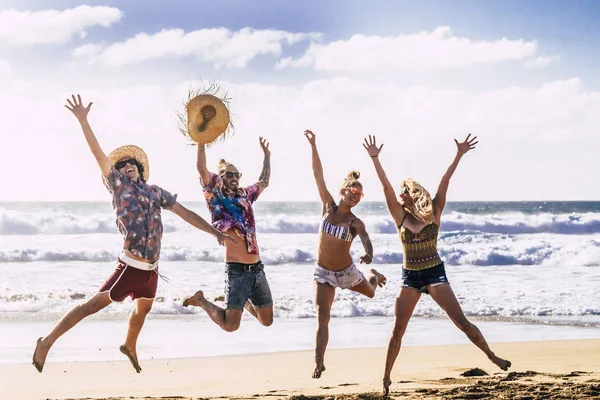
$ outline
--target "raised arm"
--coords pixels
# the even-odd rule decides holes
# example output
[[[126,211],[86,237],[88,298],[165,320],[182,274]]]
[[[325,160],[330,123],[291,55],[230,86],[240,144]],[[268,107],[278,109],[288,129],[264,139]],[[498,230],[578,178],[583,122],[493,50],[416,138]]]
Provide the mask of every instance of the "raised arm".
[[[85,138],[92,153],[94,155],[103,175],[108,177],[112,165],[111,164],[107,156],[101,148],[88,122],[87,117],[93,103],[91,101],[86,108],[82,104],[81,95],[72,95],[72,98],[67,100],[68,105],[64,106],[71,111],[78,120],[82,128]]]
[[[394,190],[384,170],[378,157],[381,151],[383,144],[377,148],[376,141],[376,137],[369,135],[369,137],[364,139],[365,143],[362,145],[367,151],[372,160],[378,177],[382,185],[387,206],[390,213],[394,219],[396,226],[400,226],[403,222],[407,213],[398,200]]]
[[[314,133],[309,130],[305,130],[304,134],[308,140],[311,146],[312,152],[312,162],[313,172],[316,182],[321,200],[323,204],[323,209],[322,213],[325,214],[326,210],[331,206],[335,204],[332,196],[328,190],[325,183],[322,165],[317,149],[316,144],[316,138]]]
[[[365,142],[363,145],[367,151],[373,162],[379,179],[382,185],[388,209],[394,220],[396,226],[399,228],[403,225],[414,232],[419,232],[425,226],[424,222],[416,218],[405,210],[407,209],[413,210],[415,206],[410,204],[403,199],[402,203],[397,199],[396,194],[384,170],[378,157],[381,151],[383,144],[377,148],[375,136],[369,135],[369,139],[365,138]]]
[[[207,167],[205,144],[198,144],[197,157],[197,169],[203,184],[208,186],[210,179],[210,173]]]
[[[233,238],[221,232],[215,228],[209,223],[204,219],[194,212],[188,209],[182,205],[178,202],[174,202],[176,203],[169,209],[174,213],[193,226],[200,230],[208,233],[216,237],[220,245],[223,245],[225,240],[229,240],[233,243],[236,243]]]
[[[364,222],[357,218],[352,222],[352,226],[356,231],[363,245],[365,251],[364,255],[360,257],[360,263],[370,264],[373,259],[373,247],[365,226]]]
[[[463,155],[466,154],[469,150],[474,149],[478,141],[476,142],[477,136],[470,138],[471,134],[469,133],[465,141],[460,143],[455,138],[454,140],[457,146],[457,152],[455,158],[440,181],[437,192],[433,200],[434,208],[437,219],[441,215],[446,203],[446,196],[451,177],[452,177]]]
[[[263,137],[259,137],[259,142],[264,154],[263,167],[259,179],[258,183],[259,189],[259,195],[269,185],[270,179],[271,170],[270,159],[271,153],[269,149],[269,142],[265,139]]]

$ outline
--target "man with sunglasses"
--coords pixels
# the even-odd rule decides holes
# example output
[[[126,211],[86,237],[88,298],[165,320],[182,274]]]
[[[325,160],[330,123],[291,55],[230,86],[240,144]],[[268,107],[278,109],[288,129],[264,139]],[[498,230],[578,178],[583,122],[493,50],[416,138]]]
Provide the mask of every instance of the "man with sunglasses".
[[[223,232],[237,238],[239,245],[225,242],[225,310],[206,299],[202,291],[198,291],[184,301],[183,305],[201,307],[217,325],[227,332],[233,332],[239,328],[244,307],[264,326],[270,326],[273,321],[273,302],[271,293],[260,257],[256,234],[254,214],[252,205],[269,183],[271,169],[269,143],[260,136],[259,142],[264,154],[263,169],[257,183],[243,188],[238,184],[242,175],[234,165],[222,159],[218,165],[218,174],[209,172],[206,165],[205,145],[198,144],[197,166],[207,206],[211,214],[213,226]]]
[[[220,244],[233,239],[214,228],[205,220],[176,201],[176,196],[156,185],[148,185],[149,167],[147,156],[141,148],[132,145],[119,147],[107,156],[101,148],[88,122],[87,118],[92,102],[85,108],[79,95],[68,100],[67,108],[73,113],[80,123],[87,142],[102,172],[104,184],[113,196],[113,206],[117,216],[117,225],[124,238],[124,245],[118,258],[117,267],[95,296],[68,312],[57,324],[49,335],[38,339],[32,362],[38,371],[42,372],[48,352],[57,339],[86,317],[103,309],[114,301],[120,302],[129,296],[135,301],[135,307],[130,317],[126,340],[119,350],[127,356],[137,373],[141,371],[137,356],[136,345],[141,329],[152,306],[156,293],[158,281],[158,267],[163,229],[161,218],[161,209],[168,209],[198,229],[214,235]]]

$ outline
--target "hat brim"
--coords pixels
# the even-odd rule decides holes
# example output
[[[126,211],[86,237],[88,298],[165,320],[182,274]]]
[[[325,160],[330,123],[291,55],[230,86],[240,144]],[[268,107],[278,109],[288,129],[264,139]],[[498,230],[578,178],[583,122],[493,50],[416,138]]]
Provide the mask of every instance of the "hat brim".
[[[144,170],[142,178],[146,181],[148,181],[149,175],[149,164],[147,155],[140,147],[133,145],[126,145],[118,148],[112,151],[108,156],[110,161],[113,166],[119,161],[125,158],[133,158],[143,166]]]
[[[199,94],[197,93],[190,94],[190,98],[185,104],[185,113],[179,113],[180,125],[180,131],[190,140],[199,144],[211,144],[219,140],[225,139],[231,132],[232,128],[230,112],[226,103],[228,100],[226,96],[223,99],[212,94],[204,92]],[[208,112],[211,118],[204,118]]]

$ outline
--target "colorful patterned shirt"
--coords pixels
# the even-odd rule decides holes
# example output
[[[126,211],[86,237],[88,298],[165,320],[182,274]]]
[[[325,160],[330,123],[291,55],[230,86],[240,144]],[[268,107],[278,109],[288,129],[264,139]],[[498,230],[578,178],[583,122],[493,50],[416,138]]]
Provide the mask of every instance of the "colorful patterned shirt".
[[[233,229],[237,232],[239,236],[245,239],[247,246],[247,250],[249,254],[259,254],[259,249],[257,244],[255,222],[252,203],[256,201],[259,195],[259,188],[258,184],[254,184],[245,188],[238,188],[236,192],[224,187],[222,178],[214,173],[210,173],[209,183],[205,186],[200,178],[200,180],[207,206],[211,214],[212,224],[215,228],[222,232],[226,232]]]
[[[112,203],[117,216],[116,223],[125,240],[123,248],[130,251],[135,256],[154,262],[159,259],[163,229],[161,217],[161,208],[170,208],[175,204],[177,196],[155,185],[149,185],[142,181],[135,182],[120,173],[112,166],[108,177],[103,177],[104,184],[113,197]]]

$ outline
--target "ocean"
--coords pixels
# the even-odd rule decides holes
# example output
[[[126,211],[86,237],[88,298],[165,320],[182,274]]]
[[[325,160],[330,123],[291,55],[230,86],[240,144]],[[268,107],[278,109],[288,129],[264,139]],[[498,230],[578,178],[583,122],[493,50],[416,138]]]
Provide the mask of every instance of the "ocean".
[[[446,265],[447,275],[466,315],[478,325],[490,342],[580,338],[600,338],[600,210],[600,202],[449,202],[443,215],[438,249]],[[212,237],[193,228],[168,211],[163,212],[164,233],[160,269],[170,282],[160,281],[156,303],[141,334],[138,351],[141,359],[202,356],[313,349],[315,322],[312,275],[315,258],[321,206],[315,202],[257,202],[255,206],[259,246],[274,298],[275,321],[272,327],[264,328],[246,314],[239,331],[227,334],[214,325],[201,310],[181,307],[182,299],[201,288],[209,298],[223,294],[223,250]],[[45,335],[64,313],[95,293],[113,270],[122,243],[110,202],[0,203],[0,363],[29,362],[37,337]],[[370,266],[358,265],[365,273],[373,266],[388,277],[388,284],[372,299],[338,289],[332,310],[330,347],[386,347],[393,323],[394,302],[400,286],[402,250],[396,229],[384,203],[364,202],[355,208],[355,214],[365,222],[374,247],[374,262]],[[50,353],[48,361],[86,361],[122,359],[117,347],[123,342],[132,302],[128,300],[111,306],[84,321],[60,339]],[[404,340],[403,345],[469,343],[462,333],[445,317],[443,312],[428,296],[423,296],[415,311]],[[194,202],[183,204],[208,219],[205,203]],[[355,239],[351,250],[356,263],[363,251],[360,241]]]

